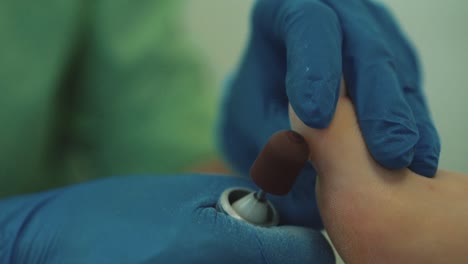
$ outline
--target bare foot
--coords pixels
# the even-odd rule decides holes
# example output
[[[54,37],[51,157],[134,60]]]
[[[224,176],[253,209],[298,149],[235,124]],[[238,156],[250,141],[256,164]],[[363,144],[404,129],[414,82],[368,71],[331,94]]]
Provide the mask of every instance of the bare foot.
[[[362,138],[352,104],[348,98],[342,97],[339,101],[338,107],[333,121],[329,128],[320,130],[312,129],[303,124],[290,107],[290,115],[292,128],[302,134],[308,142],[311,150],[311,160],[318,171],[317,197],[321,214],[326,228],[339,253],[347,263],[468,263],[468,176],[451,172],[439,171],[433,179],[422,177],[407,169],[393,171],[383,168],[372,159]]]

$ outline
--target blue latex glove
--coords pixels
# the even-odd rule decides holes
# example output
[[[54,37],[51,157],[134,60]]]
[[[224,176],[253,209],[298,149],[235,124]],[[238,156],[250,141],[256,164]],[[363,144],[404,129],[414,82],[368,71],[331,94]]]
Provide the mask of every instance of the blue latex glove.
[[[333,251],[320,232],[300,227],[285,226],[269,228],[260,228],[235,219],[217,211],[214,207],[222,191],[229,187],[238,186],[253,187],[247,179],[217,176],[143,176],[110,178],[38,194],[0,201],[0,263],[334,263]]]
[[[411,46],[398,27],[391,15],[381,6],[367,0],[288,0],[258,0],[254,9],[250,41],[242,62],[230,82],[225,96],[221,130],[221,143],[226,157],[241,173],[246,174],[262,146],[275,131],[289,128],[288,101],[298,116],[310,127],[323,128],[328,126],[335,111],[342,76],[346,79],[347,92],[355,106],[363,136],[372,155],[381,165],[391,169],[409,167],[416,172],[429,177],[434,175],[437,168],[440,149],[439,139],[428,110],[421,87],[420,73],[417,58]],[[287,214],[291,221],[297,224],[319,227],[320,221],[314,198],[314,172],[309,164],[288,198],[292,203]]]

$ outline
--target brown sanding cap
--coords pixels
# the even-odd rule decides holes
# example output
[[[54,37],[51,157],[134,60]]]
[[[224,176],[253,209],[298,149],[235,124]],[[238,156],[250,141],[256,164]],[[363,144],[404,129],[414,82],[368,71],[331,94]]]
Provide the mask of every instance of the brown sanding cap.
[[[292,187],[297,177],[300,173],[309,157],[309,151],[308,146],[304,138],[296,132],[290,131],[281,131],[274,134],[266,144],[261,152],[257,157],[250,170],[250,174],[257,186],[266,192],[276,195],[284,195],[288,193]]]

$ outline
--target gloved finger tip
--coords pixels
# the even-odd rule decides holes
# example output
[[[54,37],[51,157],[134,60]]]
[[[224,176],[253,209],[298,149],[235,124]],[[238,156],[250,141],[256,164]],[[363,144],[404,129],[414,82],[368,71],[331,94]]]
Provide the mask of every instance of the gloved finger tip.
[[[413,151],[406,151],[408,152],[397,155],[386,155],[388,156],[380,155],[373,155],[377,162],[383,166],[389,169],[395,170],[397,169],[401,169],[409,166],[411,163],[414,153]]]
[[[335,112],[339,95],[339,89],[336,89],[336,93],[325,93],[315,90],[319,89],[313,89],[309,91],[293,92],[288,92],[289,101],[294,112],[304,124],[312,128],[316,128],[320,129],[328,127],[332,120]]]
[[[390,129],[384,125],[383,127],[375,123],[367,126],[365,122],[361,127],[365,140],[369,150],[376,161],[383,166],[389,169],[401,169],[409,166],[413,160],[415,155],[415,146],[419,139],[419,135],[417,130],[412,130],[405,127]]]
[[[438,167],[437,164],[432,163],[413,162],[409,167],[409,169],[418,174],[429,178],[433,178],[435,176]]]
[[[414,158],[414,150],[413,146],[404,143],[398,139],[395,140],[397,142],[390,142],[394,140],[386,139],[388,143],[380,144],[376,145],[376,144],[369,146],[370,151],[374,159],[380,164],[385,167],[389,169],[401,169],[409,166]]]
[[[424,176],[428,177],[432,177],[436,174],[439,162],[440,154],[441,150],[441,146],[439,137],[434,125],[429,122],[424,123],[419,123],[418,128],[420,135],[420,139],[415,147],[415,155],[413,160],[409,168],[415,172]]]
[[[438,168],[439,158],[440,153],[438,147],[433,148],[425,151],[423,150],[417,151],[414,159],[409,167],[414,172],[423,176],[431,178],[435,176]]]
[[[303,123],[309,127],[319,129],[327,128],[330,124],[333,116],[333,114],[325,114],[320,111],[321,110],[315,109],[307,108],[297,111],[296,112],[297,116],[300,118]]]

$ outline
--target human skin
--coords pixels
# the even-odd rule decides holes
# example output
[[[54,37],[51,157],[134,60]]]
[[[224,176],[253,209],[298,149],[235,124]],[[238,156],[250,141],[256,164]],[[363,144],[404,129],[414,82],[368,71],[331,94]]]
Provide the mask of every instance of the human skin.
[[[193,166],[190,166],[187,170],[188,172],[197,173],[217,174],[222,175],[230,175],[234,174],[229,168],[224,161],[218,158],[213,158],[215,159],[210,159],[204,162],[198,163]]]
[[[468,263],[468,249],[466,244],[468,240],[468,175],[441,170],[432,178],[426,178],[407,169],[395,170],[385,169],[373,160],[368,151],[362,137],[351,101],[347,97],[341,96],[333,121],[328,128],[319,130],[310,128],[301,121],[290,106],[290,118],[292,128],[300,133],[306,138],[311,152],[310,159],[319,173],[316,192],[320,212],[326,229],[335,247],[346,263]]]

